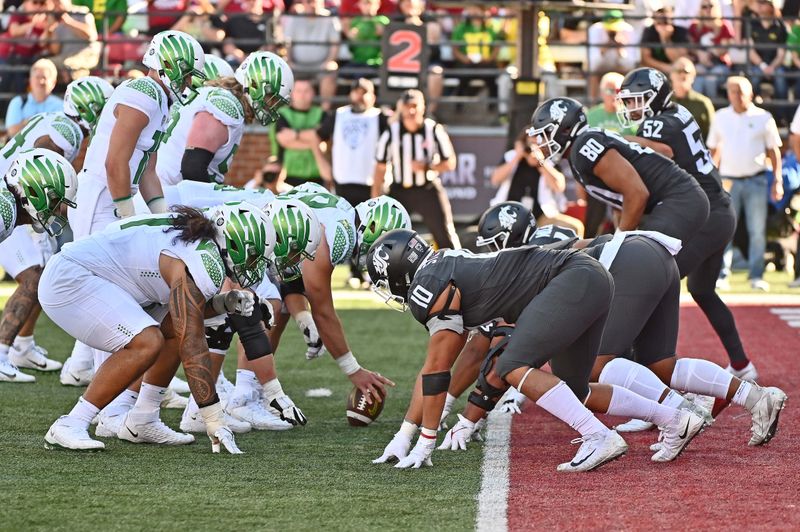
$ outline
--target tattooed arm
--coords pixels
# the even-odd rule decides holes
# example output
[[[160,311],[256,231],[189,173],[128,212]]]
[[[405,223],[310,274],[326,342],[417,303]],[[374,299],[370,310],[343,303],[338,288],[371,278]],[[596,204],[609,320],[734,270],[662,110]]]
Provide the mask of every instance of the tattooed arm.
[[[37,290],[42,271],[41,267],[34,267],[24,270],[15,278],[19,284],[14,292],[9,298],[3,310],[0,326],[0,345],[11,346],[31,313],[38,304]]]

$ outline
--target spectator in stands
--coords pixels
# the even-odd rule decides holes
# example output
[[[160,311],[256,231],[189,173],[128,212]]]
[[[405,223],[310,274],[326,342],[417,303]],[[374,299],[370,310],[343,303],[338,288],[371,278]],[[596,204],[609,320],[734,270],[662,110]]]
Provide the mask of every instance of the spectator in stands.
[[[674,25],[672,17],[672,7],[665,6],[655,12],[653,18],[653,24],[644,29],[641,39],[641,62],[642,66],[655,68],[665,73],[669,73],[672,63],[677,59],[688,55],[688,49],[682,45],[689,43],[689,34],[686,28]]]
[[[52,0],[26,0],[22,5],[20,11],[25,13],[12,13],[8,20],[7,30],[2,36],[7,39],[14,39],[18,41],[0,42],[0,66],[7,65],[12,68],[0,70],[0,92],[20,93],[24,90],[27,77],[24,69],[15,71],[12,67],[30,66],[45,49],[51,24],[48,13],[52,8]]]
[[[320,147],[321,142],[317,132],[325,117],[325,113],[321,107],[313,104],[315,93],[313,84],[307,79],[296,79],[292,92],[290,105],[279,108],[279,118],[275,127],[275,137],[282,150],[283,169],[286,183],[292,186],[296,186],[306,182],[313,182],[328,186],[331,180],[331,168]]]
[[[441,56],[442,28],[438,21],[434,19],[423,19],[426,5],[425,0],[399,0],[398,7],[400,21],[406,24],[425,27],[427,45],[429,54],[428,61],[427,90],[428,102],[427,109],[429,114],[434,114],[438,106],[438,102],[442,95],[444,83],[443,68],[443,60]]]
[[[733,25],[727,20],[723,20],[719,0],[701,0],[700,9],[697,20],[693,21],[689,27],[689,35],[692,43],[700,46],[694,50],[698,61],[696,66],[700,75],[696,79],[694,88],[711,98],[716,98],[719,94],[719,88],[723,81],[729,75],[732,62],[728,47],[733,42],[735,37]]]
[[[71,0],[53,0],[54,11],[52,18],[55,27],[52,31],[52,37],[49,44],[50,59],[56,66],[61,74],[62,81],[68,82],[89,75],[91,69],[95,68],[99,62],[101,47],[98,37],[93,16],[87,7],[72,5]]]
[[[562,213],[566,206],[566,200],[564,193],[566,186],[565,176],[549,161],[545,161],[541,153],[524,129],[517,138],[513,149],[506,152],[500,165],[496,167],[491,176],[491,185],[500,187],[491,204],[495,204],[504,201],[519,201],[532,210],[539,225],[555,224],[571,228],[581,237],[585,231],[582,221]]]
[[[749,279],[753,290],[769,291],[769,284],[762,278],[765,267],[764,255],[766,248],[766,228],[769,197],[777,201],[783,196],[782,176],[781,141],[774,118],[769,112],[753,104],[753,90],[748,78],[735,76],[728,79],[727,84],[728,98],[731,105],[719,110],[712,122],[707,144],[723,178],[731,181],[730,191],[732,204],[738,217],[744,212],[749,239],[748,261],[749,265]],[[767,174],[770,165],[776,178],[768,195]],[[723,278],[730,273],[731,252],[726,252]]]
[[[9,137],[13,136],[20,131],[31,117],[39,113],[61,111],[63,107],[63,101],[52,94],[57,78],[57,69],[50,59],[40,59],[32,65],[30,70],[29,93],[25,95],[17,95],[10,101],[5,119],[6,131]]]
[[[226,60],[235,65],[241,63],[248,54],[261,49],[268,40],[268,32],[270,28],[268,16],[264,11],[264,6],[261,0],[237,0],[236,3],[232,1],[226,4],[226,10],[221,19],[220,27],[224,31],[226,38],[223,44],[223,53]]]
[[[391,163],[389,175],[391,182],[389,194],[403,204],[409,213],[420,213],[425,225],[432,233],[438,247],[456,249],[461,247],[455,230],[449,199],[439,177],[440,172],[452,171],[456,168],[457,158],[449,137],[443,126],[432,119],[425,117],[425,100],[422,91],[413,89],[405,91],[398,102],[396,115],[379,139],[376,155],[377,160],[372,190],[373,197],[383,194],[385,178],[387,174],[387,163]]]
[[[288,47],[288,62],[296,73],[317,76],[324,108],[328,108],[336,90],[336,74],[341,30],[339,19],[323,8],[323,0],[298,0],[292,4],[292,14],[282,17],[283,34]]]
[[[126,0],[72,0],[73,5],[85,6],[92,12],[95,22],[97,33],[101,40],[107,35],[120,33],[127,17],[128,4]]]
[[[707,137],[715,112],[712,102],[708,97],[694,90],[696,72],[694,64],[687,58],[681,58],[673,63],[670,73],[670,79],[673,91],[672,100],[688,109],[699,125],[703,138]]]
[[[780,13],[774,5],[774,0],[758,0],[756,6],[757,18],[750,21],[750,34],[752,47],[750,53],[751,70],[749,76],[756,94],[760,94],[760,84],[765,80],[772,83],[774,90],[774,98],[782,100],[788,97],[788,87],[783,62],[785,58],[786,49],[783,45],[787,42],[788,33],[783,21],[775,17],[780,17]]]
[[[639,60],[638,49],[627,46],[634,44],[636,40],[634,27],[624,21],[622,11],[618,10],[609,10],[602,20],[591,25],[588,30],[588,69],[591,73],[589,77],[589,96],[591,101],[596,101],[601,75],[610,72],[627,72],[636,67]]]
[[[225,36],[224,30],[213,25],[211,18],[208,14],[204,12],[201,6],[197,5],[190,7],[172,27],[173,30],[185,32],[198,40],[205,50],[208,50],[215,47],[224,40]],[[241,62],[245,54],[241,52],[241,59],[237,62]]]
[[[488,18],[488,13],[483,7],[476,5],[471,5],[464,8],[463,15],[463,20],[456,25],[452,32],[451,39],[455,44],[452,49],[455,60],[463,67],[489,69],[497,69],[497,58],[501,47],[493,45],[501,40]],[[492,98],[497,98],[497,74],[489,75],[472,75],[460,78],[460,91],[463,92],[470,80],[475,79],[483,80]]]
[[[384,15],[377,15],[381,0],[358,0],[359,15],[349,19],[349,23],[344,31],[348,40],[348,44],[351,55],[351,64],[358,66],[378,66],[382,64],[381,39],[385,28],[390,22],[389,18]]]
[[[189,0],[147,0],[148,8],[147,10],[149,31],[150,35],[154,35],[160,32],[172,29],[189,6]]]
[[[588,109],[586,115],[589,126],[613,131],[625,135],[633,135],[636,131],[636,127],[623,128],[620,123],[617,113],[617,109],[616,96],[624,79],[624,75],[617,72],[608,72],[602,76],[599,85],[602,98],[602,102]]]

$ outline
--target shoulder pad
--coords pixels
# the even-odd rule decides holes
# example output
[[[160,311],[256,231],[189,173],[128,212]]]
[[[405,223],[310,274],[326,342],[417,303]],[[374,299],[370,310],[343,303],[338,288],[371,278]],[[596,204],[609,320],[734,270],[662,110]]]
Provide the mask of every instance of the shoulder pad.
[[[162,91],[155,81],[148,77],[142,77],[130,81],[122,85],[122,87],[137,91],[149,97],[160,105],[162,104],[162,100],[164,96]]]
[[[6,187],[4,181],[0,188],[0,220],[2,223],[2,227],[0,227],[0,239],[4,239],[8,237],[13,230],[16,224],[16,201],[14,195]]]
[[[355,245],[356,238],[355,229],[353,225],[347,220],[341,219],[337,221],[335,230],[334,241],[331,250],[331,258],[332,264],[339,264],[343,263],[352,256]]]
[[[239,100],[229,91],[220,87],[215,87],[205,94],[203,109],[211,114],[225,125],[236,125],[244,123],[244,110]]]
[[[216,245],[211,240],[202,240],[196,249],[200,254],[200,258],[207,273],[212,282],[220,289],[225,278],[225,268],[223,260]]]

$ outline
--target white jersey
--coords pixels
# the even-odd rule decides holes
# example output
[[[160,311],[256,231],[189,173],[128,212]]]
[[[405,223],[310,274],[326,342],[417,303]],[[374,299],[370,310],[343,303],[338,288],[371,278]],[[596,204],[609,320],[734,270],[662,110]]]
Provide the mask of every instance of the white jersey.
[[[0,149],[0,176],[4,176],[18,154],[25,150],[34,148],[37,140],[43,137],[49,137],[62,151],[65,158],[71,162],[77,156],[84,138],[83,132],[77,123],[62,112],[54,112],[52,113],[40,113],[30,118],[25,126]]]
[[[187,243],[177,240],[178,231],[165,231],[171,224],[172,214],[137,216],[115,222],[102,231],[75,242],[65,245],[61,252],[64,258],[80,265],[97,276],[113,283],[132,296],[140,306],[167,305],[169,301],[169,287],[160,275],[159,258],[162,253],[183,261],[198,288],[207,300],[219,292],[225,277],[224,262],[216,245],[211,239]]]
[[[16,225],[16,219],[17,215],[16,202],[15,198],[7,186],[4,178],[0,178],[0,242],[6,240],[12,233]]]
[[[106,185],[108,181],[105,168],[111,134],[116,122],[115,112],[117,105],[124,105],[138,110],[148,116],[149,120],[139,137],[129,163],[132,193],[138,191],[138,185],[152,153],[158,149],[168,115],[168,98],[161,86],[149,76],[136,79],[127,80],[117,87],[104,107],[87,151],[84,166],[79,176],[81,180],[89,178]]]
[[[181,162],[187,146],[187,140],[195,115],[201,112],[209,113],[228,129],[228,138],[226,143],[217,150],[208,167],[210,181],[221,183],[240,144],[244,129],[244,111],[240,102],[229,90],[219,87],[202,87],[198,89],[196,97],[187,105],[173,105],[170,110],[169,123],[159,148],[156,171],[163,185],[175,185],[183,179],[181,172]]]
[[[245,201],[254,205],[263,210],[275,197],[273,193],[264,189],[247,189],[211,183],[204,183],[193,181],[182,181],[175,185],[162,185],[165,200],[168,206],[183,205],[200,209],[211,207],[234,201]],[[138,214],[146,214],[150,212],[141,194],[137,194],[133,200]]]
[[[331,263],[335,265],[347,262],[352,255],[356,243],[355,220],[355,210],[345,199],[329,193],[317,192],[306,192],[295,189],[279,196],[275,199],[298,199],[313,209],[318,220],[324,228],[326,239],[330,252]]]

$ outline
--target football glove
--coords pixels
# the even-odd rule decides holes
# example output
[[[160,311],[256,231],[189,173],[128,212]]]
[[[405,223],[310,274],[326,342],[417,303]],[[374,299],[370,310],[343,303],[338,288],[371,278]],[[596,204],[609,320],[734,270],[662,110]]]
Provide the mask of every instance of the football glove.
[[[213,404],[199,409],[205,423],[207,434],[211,441],[212,453],[220,453],[222,446],[231,454],[243,454],[236,444],[232,431],[225,425],[222,403],[218,402]]]
[[[408,455],[411,444],[411,439],[408,435],[398,432],[385,448],[383,454],[378,458],[371,462],[375,464],[398,461],[404,458]]]
[[[513,387],[509,389],[501,400],[497,408],[497,411],[514,414],[521,414],[521,409],[527,399],[526,396],[521,393]]]
[[[487,422],[485,417],[478,421],[475,425],[474,431],[471,436],[472,441],[482,442],[486,441],[481,431],[485,428]]]
[[[275,318],[272,313],[273,309],[271,305],[267,299],[259,299],[258,303],[262,316],[262,320],[264,324],[267,329],[271,329],[275,324]]]
[[[284,394],[271,399],[269,403],[270,407],[276,411],[280,418],[280,419],[289,423],[294,426],[301,425],[305,425],[307,422],[307,418],[302,412],[287,395]]]
[[[253,312],[255,305],[255,297],[253,293],[247,290],[234,289],[214,296],[211,300],[212,309],[219,314],[234,314],[246,317],[250,316]]]
[[[424,465],[429,467],[433,465],[430,458],[434,450],[436,441],[435,438],[427,438],[421,435],[418,439],[417,443],[408,455],[397,463],[394,467],[403,469],[408,468],[413,468],[417,469]]]
[[[325,354],[326,350],[321,339],[314,323],[312,322],[303,327],[302,331],[304,339],[307,345],[306,358],[308,360],[312,360]]]
[[[442,444],[437,448],[440,450],[466,450],[467,444],[471,439],[472,435],[475,430],[475,423],[464,417],[460,414],[458,414],[459,421],[446,434]]]

